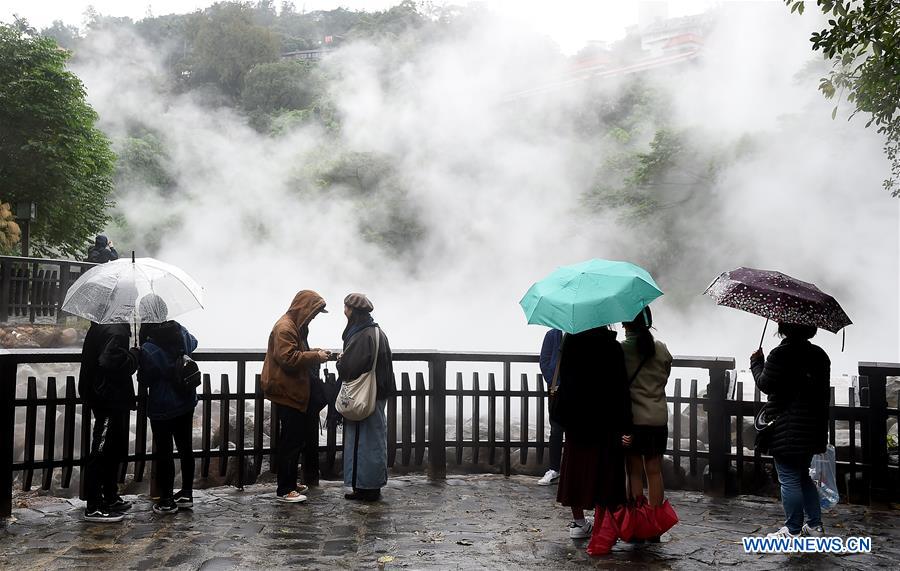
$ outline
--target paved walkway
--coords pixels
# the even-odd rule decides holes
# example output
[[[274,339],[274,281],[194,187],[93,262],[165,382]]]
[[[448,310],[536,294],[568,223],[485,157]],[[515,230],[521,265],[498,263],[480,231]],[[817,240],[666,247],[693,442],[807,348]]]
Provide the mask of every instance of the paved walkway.
[[[232,488],[216,488],[195,493],[195,510],[165,517],[152,514],[148,499],[136,496],[136,505],[122,524],[92,524],[81,521],[81,501],[39,496],[20,497],[13,518],[0,527],[0,567],[20,570],[71,567],[102,569],[150,569],[162,567],[205,570],[280,568],[333,569],[337,568],[546,569],[586,567],[688,569],[739,565],[744,569],[844,567],[854,569],[897,566],[900,556],[900,511],[885,511],[842,505],[826,517],[826,525],[836,536],[872,536],[872,555],[745,555],[739,538],[771,530],[780,523],[780,505],[770,498],[745,497],[720,500],[689,492],[674,492],[670,496],[682,520],[657,546],[617,545],[611,555],[593,559],[584,552],[586,541],[571,541],[566,533],[567,511],[554,503],[555,487],[537,487],[535,477],[481,475],[450,477],[445,483],[433,484],[421,476],[393,478],[379,503],[361,504],[345,501],[340,483],[327,482],[310,493],[309,503],[300,506],[274,502],[272,486],[253,485],[242,491]]]

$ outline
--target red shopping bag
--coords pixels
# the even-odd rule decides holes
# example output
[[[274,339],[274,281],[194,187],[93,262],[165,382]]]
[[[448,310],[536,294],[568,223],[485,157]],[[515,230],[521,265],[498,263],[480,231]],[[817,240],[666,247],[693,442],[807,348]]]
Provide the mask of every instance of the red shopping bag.
[[[633,513],[635,509],[633,505],[629,503],[624,505],[615,512],[614,516],[618,529],[619,537],[626,542],[631,540],[634,534],[634,522]]]
[[[637,502],[633,514],[633,538],[638,539],[645,540],[657,537],[662,534],[655,518],[654,509],[649,506],[645,497],[641,496]]]
[[[662,505],[655,508],[653,514],[654,521],[659,530],[658,536],[665,533],[678,523],[679,519],[674,509],[667,498]]]
[[[595,510],[595,521],[590,542],[587,548],[587,553],[592,556],[609,554],[619,535],[617,524],[613,515],[609,510],[598,507]]]

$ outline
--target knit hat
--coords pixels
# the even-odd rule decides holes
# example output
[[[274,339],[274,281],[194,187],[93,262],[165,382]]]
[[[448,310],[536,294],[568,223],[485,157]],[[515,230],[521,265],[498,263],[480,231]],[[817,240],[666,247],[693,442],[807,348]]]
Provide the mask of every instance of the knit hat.
[[[365,294],[359,293],[351,293],[345,297],[344,302],[345,305],[353,309],[357,309],[362,311],[369,312],[373,311],[374,307],[371,301],[367,298]]]

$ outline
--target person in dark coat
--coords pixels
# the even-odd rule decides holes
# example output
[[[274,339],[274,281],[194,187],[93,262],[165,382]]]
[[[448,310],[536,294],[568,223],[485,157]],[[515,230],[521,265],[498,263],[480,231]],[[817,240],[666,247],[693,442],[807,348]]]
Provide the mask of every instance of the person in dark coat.
[[[376,383],[376,404],[374,412],[368,417],[360,421],[344,420],[343,476],[345,486],[353,491],[344,495],[348,500],[377,501],[381,494],[380,490],[387,484],[386,399],[394,395],[395,389],[390,345],[387,337],[372,317],[373,304],[364,294],[354,293],[345,297],[345,315],[349,321],[343,333],[343,350],[337,365],[339,379],[343,383],[357,378],[375,367]],[[376,362],[376,335],[378,344]]]
[[[825,452],[827,444],[830,392],[830,361],[824,350],[808,341],[816,334],[817,329],[813,326],[779,323],[778,332],[784,339],[765,359],[760,348],[751,355],[751,368],[757,387],[768,396],[765,421],[774,423],[768,429],[772,437],[758,446],[773,456],[781,488],[782,502],[786,519],[783,527],[771,535],[777,537],[793,537],[802,535],[823,535],[820,501],[816,487],[808,473],[813,454]],[[804,511],[807,521],[804,525]]]
[[[87,261],[94,263],[105,263],[119,259],[118,253],[105,235],[98,235],[95,239],[95,244],[89,248]]]
[[[131,503],[124,500],[118,494],[118,473],[120,464],[127,459],[130,418],[130,411],[135,408],[135,394],[132,376],[138,367],[140,351],[136,348],[129,348],[131,330],[129,324],[106,324],[92,323],[84,340],[78,386],[80,396],[91,411],[94,417],[90,454],[84,467],[83,476],[85,484],[86,506],[84,514],[85,521],[100,522],[114,522],[123,520],[123,512],[131,508]]]
[[[547,385],[549,391],[556,373],[563,336],[562,330],[550,329],[545,335],[542,345],[539,362],[543,379]],[[538,485],[551,485],[558,481],[560,474],[564,431],[561,425],[550,418],[549,451],[550,463],[549,468],[542,478],[538,481]],[[557,386],[561,381],[557,379]]]
[[[609,510],[613,512],[626,502],[623,437],[632,433],[631,404],[622,349],[616,338],[616,332],[606,327],[599,327],[581,333],[566,336],[561,353],[560,374],[565,381],[556,397],[560,399],[555,408],[556,421],[565,429],[566,438],[557,498],[558,502],[572,509],[573,521],[569,526],[570,537],[576,539],[591,536],[593,522],[584,518],[584,509]]]
[[[156,514],[169,514],[193,507],[192,490],[195,464],[193,450],[193,414],[198,401],[195,389],[187,390],[177,385],[181,355],[191,355],[197,346],[197,339],[176,321],[165,321],[168,311],[165,302],[156,294],[149,294],[141,300],[139,314],[163,322],[142,324],[140,331],[141,355],[138,378],[140,383],[147,387],[147,414],[150,420],[158,457],[157,464],[157,481],[160,499],[152,508]],[[173,493],[175,471],[174,466],[173,441],[178,450],[182,475],[182,488],[177,494]]]

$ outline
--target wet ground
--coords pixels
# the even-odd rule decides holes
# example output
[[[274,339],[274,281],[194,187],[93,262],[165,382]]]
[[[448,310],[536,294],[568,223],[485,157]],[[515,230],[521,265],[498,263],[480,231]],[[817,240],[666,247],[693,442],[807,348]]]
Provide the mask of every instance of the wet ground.
[[[841,504],[824,517],[831,536],[872,536],[871,555],[744,555],[740,537],[768,532],[781,525],[781,509],[774,499],[753,497],[716,499],[692,492],[672,492],[670,498],[682,520],[659,544],[644,546],[618,544],[610,556],[592,558],[585,553],[586,540],[570,541],[566,528],[568,511],[554,503],[556,487],[539,487],[532,477],[483,475],[451,477],[436,485],[421,477],[392,478],[379,503],[361,504],[344,500],[341,484],[328,482],[310,492],[307,504],[276,503],[271,485],[253,485],[244,489],[216,488],[195,492],[195,509],[168,516],[153,515],[149,499],[133,495],[136,504],[122,524],[92,524],[81,521],[83,502],[43,496],[20,496],[13,518],[0,527],[0,567],[20,569],[87,567],[98,569],[196,569],[209,570],[279,568],[338,569],[377,568],[503,569],[574,568],[578,567],[688,569],[741,565],[742,569],[798,568],[802,569],[896,567],[900,561],[900,512]]]

